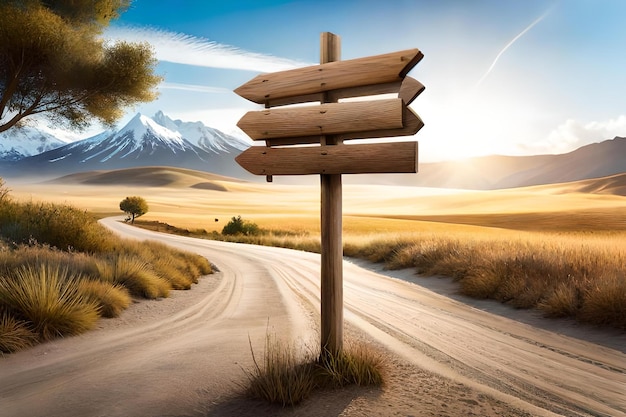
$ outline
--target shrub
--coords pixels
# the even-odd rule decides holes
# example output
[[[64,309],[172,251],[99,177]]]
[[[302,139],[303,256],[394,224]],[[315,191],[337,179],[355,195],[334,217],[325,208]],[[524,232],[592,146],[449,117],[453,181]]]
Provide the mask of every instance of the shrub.
[[[230,221],[223,227],[222,234],[225,235],[236,235],[240,234],[250,236],[258,235],[260,232],[258,225],[252,222],[246,221],[241,218],[241,215],[236,217],[232,217]]]

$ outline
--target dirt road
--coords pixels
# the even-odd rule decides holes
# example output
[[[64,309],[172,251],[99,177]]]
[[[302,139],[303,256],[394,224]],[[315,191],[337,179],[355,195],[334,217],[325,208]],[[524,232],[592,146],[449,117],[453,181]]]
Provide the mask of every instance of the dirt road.
[[[171,416],[230,415],[237,407],[224,407],[245,377],[241,367],[251,366],[250,343],[256,352],[262,352],[267,328],[283,337],[317,343],[316,329],[319,318],[319,255],[283,249],[237,245],[151,233],[106,218],[104,224],[126,237],[156,239],[206,256],[217,265],[221,273],[203,279],[192,291],[176,292],[168,299],[134,304],[120,319],[104,320],[99,329],[78,337],[59,340],[0,359],[0,416]],[[344,268],[345,320],[348,325],[361,331],[407,362],[438,378],[469,388],[476,398],[489,398],[503,406],[493,415],[565,416],[626,416],[626,347],[620,341],[603,345],[560,334],[557,329],[540,328],[479,309],[409,282],[388,277],[346,261]],[[318,415],[377,415],[374,399],[359,410],[358,405],[337,407],[326,413],[319,410]],[[455,391],[448,388],[437,413],[427,415],[455,415]],[[466,408],[481,413],[478,401],[459,398]],[[288,414],[283,410],[281,415],[316,416],[315,411]],[[414,380],[416,393],[424,387]],[[393,415],[388,407],[385,415]]]

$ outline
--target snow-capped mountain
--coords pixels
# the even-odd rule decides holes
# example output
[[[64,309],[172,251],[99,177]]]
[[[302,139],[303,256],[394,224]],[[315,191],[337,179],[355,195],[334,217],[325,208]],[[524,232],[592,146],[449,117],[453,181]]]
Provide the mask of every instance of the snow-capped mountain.
[[[12,128],[4,132],[0,133],[0,161],[15,161],[28,156],[36,155],[43,152],[57,148],[66,144],[66,142],[61,141],[51,134],[30,126],[25,126],[18,128]]]
[[[220,153],[223,152],[232,152],[234,147],[239,153],[251,146],[251,142],[239,137],[228,135],[217,129],[209,127],[200,122],[184,122],[180,120],[173,120],[167,116],[162,111],[158,111],[152,118],[155,122],[172,131],[180,133],[182,137],[194,144],[210,152]]]
[[[46,152],[16,161],[5,169],[8,173],[0,173],[0,176],[41,176],[62,175],[84,171],[117,169],[144,166],[172,166],[192,169],[241,178],[252,178],[249,174],[238,165],[234,159],[242,150],[241,140],[223,134],[211,136],[212,131],[221,132],[208,128],[199,122],[189,123],[171,120],[160,111],[156,116],[160,123],[142,114],[138,114],[122,128],[116,131],[106,131],[90,138],[74,142]],[[200,140],[205,146],[194,144]],[[190,131],[196,134],[185,133]],[[194,125],[195,129],[188,127]]]

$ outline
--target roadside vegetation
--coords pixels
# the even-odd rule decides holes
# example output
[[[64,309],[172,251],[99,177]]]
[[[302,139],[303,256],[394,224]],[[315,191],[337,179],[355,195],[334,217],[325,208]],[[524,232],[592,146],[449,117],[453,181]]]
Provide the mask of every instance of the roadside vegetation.
[[[308,398],[315,390],[334,389],[351,385],[366,386],[379,386],[383,384],[388,371],[387,358],[383,353],[366,344],[350,344],[338,355],[321,355],[318,349],[304,348],[278,340],[275,336],[268,334],[262,358],[257,358],[251,347],[254,365],[252,369],[244,369],[247,379],[247,385],[243,388],[248,396],[282,406],[294,406]]]
[[[0,179],[0,232],[0,352],[13,352],[58,337],[78,334],[93,328],[100,317],[116,317],[131,304],[133,298],[153,299],[167,296],[172,289],[189,289],[202,275],[211,274],[211,266],[205,258],[171,248],[156,242],[143,242],[120,239],[101,225],[88,213],[69,206],[44,203],[19,203],[11,200]]]
[[[480,219],[480,225],[464,225],[406,219],[406,232],[374,233],[366,228],[344,230],[344,255],[384,264],[389,269],[415,268],[419,274],[452,277],[459,283],[460,293],[476,298],[496,300],[516,308],[540,310],[546,317],[563,317],[594,325],[626,329],[626,231],[618,227],[597,229],[590,226],[580,231],[580,218],[559,214],[553,224],[539,213],[534,221],[528,214],[522,222],[513,214],[505,218],[496,215],[498,227],[490,227],[487,214]],[[227,235],[200,229],[192,230],[180,228],[157,222],[141,222],[139,226],[171,233],[221,240],[261,245],[284,247],[320,253],[320,240],[317,232],[272,230],[259,228],[256,234],[240,234]],[[543,231],[537,231],[538,223]]]

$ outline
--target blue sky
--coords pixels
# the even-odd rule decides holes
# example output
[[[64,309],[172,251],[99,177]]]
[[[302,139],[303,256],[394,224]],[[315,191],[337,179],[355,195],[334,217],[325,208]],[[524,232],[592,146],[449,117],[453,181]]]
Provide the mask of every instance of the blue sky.
[[[157,72],[165,78],[158,100],[129,110],[126,120],[138,111],[151,116],[159,109],[173,118],[202,122],[229,132],[233,131],[237,121],[246,111],[260,108],[235,95],[232,90],[262,72],[269,72],[315,64],[319,61],[319,37],[321,32],[330,31],[342,37],[342,59],[356,58],[412,48],[419,48],[426,57],[408,74],[425,84],[427,90],[410,105],[426,124],[414,138],[419,141],[420,161],[424,162],[495,153],[515,155],[568,152],[582,145],[626,134],[626,0],[429,0],[300,0],[134,0],[130,9],[105,32],[106,38],[148,42],[153,45],[159,61]]]

